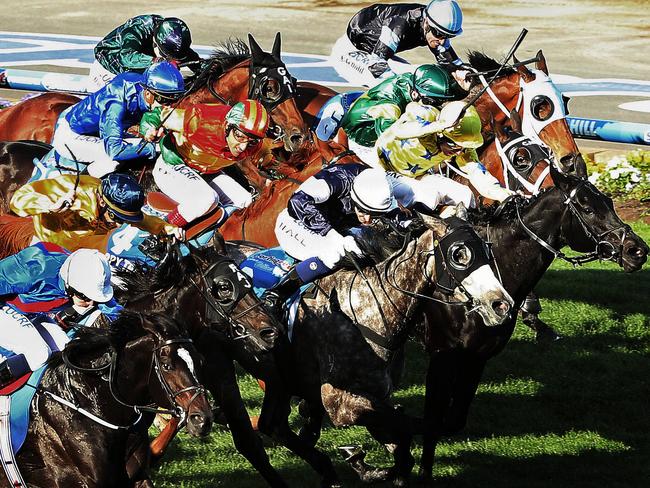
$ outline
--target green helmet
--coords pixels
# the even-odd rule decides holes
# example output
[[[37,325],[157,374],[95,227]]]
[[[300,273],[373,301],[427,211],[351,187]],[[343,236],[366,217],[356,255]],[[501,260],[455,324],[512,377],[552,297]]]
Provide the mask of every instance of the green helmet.
[[[457,94],[456,83],[446,70],[436,65],[429,64],[425,64],[418,67],[412,75],[412,79],[413,89],[423,97],[436,98],[442,101],[456,98]]]

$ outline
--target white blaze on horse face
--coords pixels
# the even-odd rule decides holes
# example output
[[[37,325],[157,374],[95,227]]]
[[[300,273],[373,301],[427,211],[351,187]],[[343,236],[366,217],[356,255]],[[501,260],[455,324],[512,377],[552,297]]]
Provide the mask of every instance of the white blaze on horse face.
[[[194,364],[192,357],[188,350],[184,348],[179,348],[177,351],[178,356],[187,364],[189,370],[194,378],[198,384],[198,380],[196,376]]]
[[[498,314],[494,307],[495,303],[507,303],[510,308],[514,305],[514,301],[496,277],[489,265],[483,265],[473,272],[466,278],[462,281],[462,285],[467,292],[474,300],[474,309],[483,319],[486,326],[493,326],[501,324],[508,318],[509,314]]]

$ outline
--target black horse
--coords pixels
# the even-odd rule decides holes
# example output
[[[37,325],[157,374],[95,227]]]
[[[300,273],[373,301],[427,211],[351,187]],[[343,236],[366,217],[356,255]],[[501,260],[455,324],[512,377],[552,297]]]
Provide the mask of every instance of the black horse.
[[[127,300],[129,307],[144,310],[165,312],[183,318],[198,349],[204,357],[201,367],[205,385],[222,411],[232,435],[236,447],[272,487],[287,487],[286,483],[271,465],[258,435],[253,429],[238,387],[234,360],[246,367],[266,363],[280,335],[277,323],[269,315],[255,295],[247,277],[241,273],[234,262],[224,256],[223,241],[215,240],[217,246],[193,251],[191,255],[181,258],[174,247],[168,248],[159,265],[151,270],[143,268],[123,275],[124,289],[116,294]],[[172,440],[173,430],[166,440]]]
[[[191,435],[203,437],[208,434],[212,424],[212,412],[203,388],[198,382],[194,365],[200,364],[200,359],[191,341],[176,321],[160,314],[137,314],[125,312],[106,329],[81,328],[62,353],[53,357],[31,406],[31,422],[25,442],[17,457],[17,463],[28,486],[60,488],[78,486],[103,488],[132,486],[126,471],[127,441],[130,431],[135,428],[148,428],[143,423],[143,412],[158,412],[157,405],[166,411],[182,416]]]
[[[517,310],[527,295],[539,281],[554,259],[558,257],[577,264],[596,259],[616,261],[626,272],[638,271],[647,259],[648,247],[616,214],[611,199],[604,195],[586,180],[559,173],[552,165],[551,174],[556,186],[542,190],[538,195],[529,200],[514,198],[495,212],[486,211],[487,216],[474,217],[476,231],[491,244],[502,282],[513,298]],[[425,407],[426,427],[420,471],[428,478],[431,474],[436,444],[442,436],[457,432],[463,428],[487,360],[500,352],[506,344],[514,330],[516,314],[499,327],[486,327],[478,317],[465,315],[456,309],[440,304],[427,304],[425,308],[426,322],[425,344],[431,356],[427,374]],[[589,253],[576,259],[565,256],[560,250],[566,244],[576,251]]]

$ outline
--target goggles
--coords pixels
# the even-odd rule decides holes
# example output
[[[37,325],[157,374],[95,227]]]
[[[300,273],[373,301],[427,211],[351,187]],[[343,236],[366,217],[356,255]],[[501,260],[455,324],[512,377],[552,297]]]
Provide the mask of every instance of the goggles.
[[[425,32],[429,32],[430,33],[435,37],[439,39],[445,39],[443,40],[450,39],[456,37],[456,35],[454,34],[450,34],[442,31],[433,26],[426,21],[425,22]]]
[[[243,131],[236,126],[232,126],[231,130],[234,138],[238,143],[247,143],[248,147],[258,145],[262,139],[248,134]]]

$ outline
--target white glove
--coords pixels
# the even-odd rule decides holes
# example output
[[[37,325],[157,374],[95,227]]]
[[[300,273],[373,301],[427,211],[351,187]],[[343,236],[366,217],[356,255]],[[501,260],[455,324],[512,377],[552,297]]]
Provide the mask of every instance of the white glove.
[[[184,228],[179,227],[174,227],[169,233],[169,235],[173,236],[179,241],[184,242],[186,237]]]
[[[53,213],[60,213],[71,207],[76,197],[76,192],[73,190],[71,190],[50,206],[48,210]]]
[[[343,246],[346,251],[355,255],[358,257],[363,257],[364,255],[363,251],[359,248],[353,236],[352,235],[348,235],[343,238]]]

